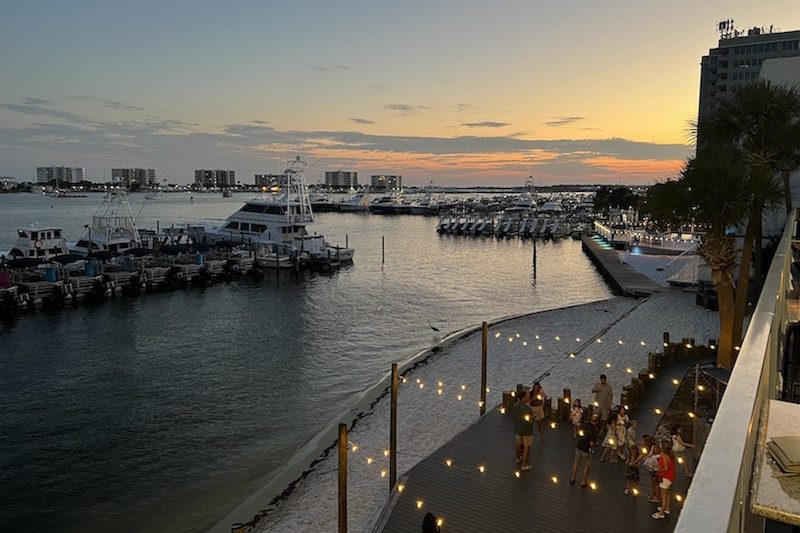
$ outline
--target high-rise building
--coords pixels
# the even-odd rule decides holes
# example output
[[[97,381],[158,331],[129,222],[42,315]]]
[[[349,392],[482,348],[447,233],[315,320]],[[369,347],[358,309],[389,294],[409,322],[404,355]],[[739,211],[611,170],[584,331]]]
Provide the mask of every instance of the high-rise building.
[[[200,169],[194,171],[194,182],[196,186],[208,188],[222,188],[233,187],[236,185],[235,172],[232,170],[224,170],[218,169],[212,170],[204,169]]]
[[[736,30],[731,19],[719,23],[718,28],[720,38],[717,48],[710,49],[708,55],[702,57],[701,68],[699,117],[712,109],[718,99],[724,97],[736,87],[757,79],[764,61],[775,58],[800,56],[800,31],[776,32],[771,26],[767,29],[755,27],[744,31]]]
[[[112,168],[111,171],[112,182],[126,188],[130,188],[135,182],[141,187],[148,187],[156,185],[156,175],[154,169],[136,168]]]
[[[254,184],[259,187],[266,187],[270,186],[274,184],[279,184],[285,183],[285,174],[255,174]]]
[[[402,176],[396,175],[371,175],[371,188],[379,190],[398,190],[402,188]]]
[[[358,187],[358,176],[357,172],[345,171],[339,170],[332,172],[329,171],[325,172],[325,184],[331,187]]]
[[[78,183],[85,180],[85,168],[81,167],[49,166],[45,167],[37,167],[37,183],[47,183],[57,181],[60,183]]]

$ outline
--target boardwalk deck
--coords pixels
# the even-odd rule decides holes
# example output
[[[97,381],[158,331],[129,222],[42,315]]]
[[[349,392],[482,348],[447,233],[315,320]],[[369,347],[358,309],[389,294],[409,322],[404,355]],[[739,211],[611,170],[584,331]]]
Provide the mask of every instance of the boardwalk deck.
[[[571,426],[561,421],[555,429],[546,428],[544,444],[536,431],[531,463],[532,470],[515,477],[516,465],[514,461],[512,420],[496,408],[412,469],[403,480],[405,487],[385,514],[386,519],[381,528],[382,533],[403,533],[420,530],[424,513],[429,511],[445,520],[442,532],[479,533],[523,530],[555,532],[640,531],[672,531],[681,506],[673,497],[672,515],[661,521],[650,518],[656,506],[646,500],[650,480],[649,474],[641,467],[640,496],[625,496],[625,465],[599,462],[599,452],[594,456],[589,478],[597,484],[596,490],[569,484],[574,450],[574,441]],[[671,383],[672,377],[682,377],[696,361],[683,361],[666,368],[648,390],[642,405],[631,414],[639,423],[639,434],[653,433],[661,417],[655,414],[655,407],[665,409],[673,397],[676,387]],[[686,494],[688,482],[679,467],[673,494]],[[415,505],[419,499],[423,502],[421,510]],[[486,468],[482,474],[479,470],[480,464]]]
[[[606,249],[602,247],[590,236],[582,236],[583,248],[601,272],[623,295],[637,297],[646,296],[664,289],[655,282],[629,265],[620,262],[618,253],[612,249]]]

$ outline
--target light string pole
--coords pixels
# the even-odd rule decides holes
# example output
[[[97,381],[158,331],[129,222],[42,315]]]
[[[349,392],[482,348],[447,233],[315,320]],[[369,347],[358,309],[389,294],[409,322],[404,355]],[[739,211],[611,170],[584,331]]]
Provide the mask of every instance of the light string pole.
[[[398,405],[397,401],[398,391],[398,367],[397,363],[393,363],[391,369],[391,380],[390,439],[389,448],[390,458],[389,489],[390,493],[394,488],[397,477],[397,409]]]
[[[480,415],[483,416],[486,411],[486,400],[487,378],[487,366],[488,344],[489,327],[488,322],[484,321],[482,324],[482,339],[481,362],[481,377],[480,400],[479,404],[480,406]]]
[[[338,533],[347,533],[347,482],[348,460],[348,433],[347,424],[340,423],[338,429]]]

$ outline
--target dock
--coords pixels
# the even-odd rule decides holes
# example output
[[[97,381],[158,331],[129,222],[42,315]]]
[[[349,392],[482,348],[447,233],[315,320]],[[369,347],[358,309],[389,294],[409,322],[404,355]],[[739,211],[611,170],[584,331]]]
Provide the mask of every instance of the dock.
[[[601,242],[599,237],[595,237],[584,235],[582,239],[582,248],[610,284],[623,296],[642,297],[664,290],[661,286],[629,265],[621,262],[618,253],[611,246]]]
[[[529,460],[533,470],[514,475],[519,469],[514,460],[513,419],[507,414],[501,414],[499,406],[414,467],[397,482],[404,484],[403,492],[395,491],[374,531],[384,533],[419,531],[426,511],[444,520],[443,530],[463,533],[524,530],[573,533],[604,531],[673,531],[681,506],[674,495],[685,496],[689,483],[680,467],[676,467],[676,479],[672,489],[671,515],[661,521],[650,518],[657,506],[647,501],[651,477],[644,467],[640,468],[639,496],[624,496],[626,466],[621,460],[617,465],[599,461],[600,449],[593,456],[589,479],[596,484],[596,489],[569,484],[575,443],[571,423],[558,421],[555,428],[546,427],[544,443],[540,442],[538,429],[534,427],[534,443]],[[638,435],[653,434],[663,415],[655,415],[655,408],[665,410],[674,396],[676,387],[670,382],[673,377],[684,376],[698,359],[675,362],[661,372],[661,377],[648,387],[641,404],[629,414],[639,422]]]

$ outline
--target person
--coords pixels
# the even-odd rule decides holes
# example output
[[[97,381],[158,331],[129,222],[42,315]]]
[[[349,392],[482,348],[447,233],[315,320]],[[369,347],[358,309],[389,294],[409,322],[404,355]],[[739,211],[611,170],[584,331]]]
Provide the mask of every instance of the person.
[[[580,429],[577,441],[572,470],[572,476],[569,483],[574,486],[579,469],[583,467],[581,485],[582,488],[588,486],[588,476],[591,464],[591,458],[592,448],[597,447],[597,437],[600,426],[599,415],[595,412],[591,418],[590,422],[584,423]]]
[[[679,464],[682,464],[685,475],[688,479],[693,476],[688,464],[689,462],[680,454],[688,448],[694,448],[693,444],[683,441],[682,436],[682,429],[680,425],[674,425],[671,433],[672,449],[673,453],[679,458],[678,460]]]
[[[546,394],[538,381],[533,384],[533,388],[531,392],[531,405],[533,416],[539,430],[541,442],[544,442],[544,420],[545,416],[543,406],[547,397]]]
[[[638,424],[637,420],[631,420],[628,427],[625,432],[625,446],[629,451],[633,448],[638,448],[637,441],[637,436]]]
[[[616,413],[611,413],[609,422],[606,427],[604,437],[602,443],[603,451],[600,458],[600,462],[604,462],[607,454],[611,457],[609,462],[613,464],[617,462],[616,455],[617,446],[623,444],[617,440],[616,431]]]
[[[578,432],[583,422],[584,411],[581,405],[580,399],[576,399],[573,403],[572,409],[570,415],[570,421],[572,422],[574,431],[574,437],[578,437]]]
[[[533,433],[533,413],[529,405],[531,397],[531,390],[525,390],[522,397],[515,405],[512,412],[515,430],[515,449],[516,461],[521,465],[520,470],[527,471],[531,469],[528,463],[529,452],[532,445]]]
[[[427,512],[424,517],[422,525],[422,533],[438,533],[441,531],[439,526],[437,524],[437,517],[431,513]]]
[[[634,489],[638,489],[638,484],[640,479],[639,470],[639,460],[641,453],[641,451],[634,441],[634,446],[629,447],[627,462],[626,483],[626,487],[624,491],[624,495],[634,494]]]
[[[618,444],[617,447],[617,454],[624,462],[627,457],[627,427],[629,423],[629,418],[624,407],[620,406],[615,419],[614,428],[615,437]]]
[[[648,500],[652,503],[660,503],[660,491],[659,486],[660,480],[658,472],[658,463],[660,455],[660,448],[650,435],[643,435],[643,450],[649,450],[641,460],[641,463],[647,468],[651,475],[651,491],[648,495]]]
[[[603,427],[607,423],[613,399],[613,389],[610,383],[608,383],[606,374],[601,374],[599,382],[593,387],[592,391],[595,395],[595,402],[597,403],[600,413],[600,420]]]
[[[659,487],[661,494],[661,504],[651,516],[655,519],[662,519],[670,514],[670,488],[675,478],[675,466],[676,460],[672,450],[672,445],[670,440],[663,440],[660,445],[661,451],[658,463],[659,463],[658,472],[660,479]]]

